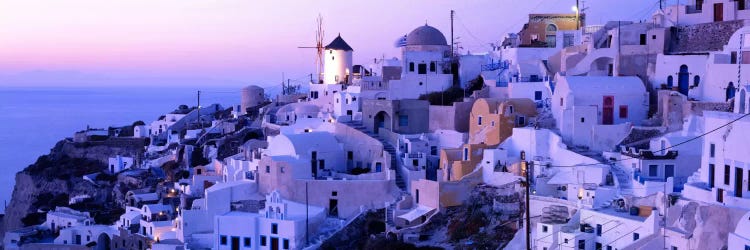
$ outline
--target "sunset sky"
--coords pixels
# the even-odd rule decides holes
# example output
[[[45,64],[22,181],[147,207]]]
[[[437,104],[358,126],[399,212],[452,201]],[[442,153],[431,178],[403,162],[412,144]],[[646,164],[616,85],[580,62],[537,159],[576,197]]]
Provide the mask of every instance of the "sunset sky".
[[[267,85],[279,83],[283,71],[289,78],[304,80],[306,75],[314,72],[314,50],[297,49],[297,46],[314,46],[315,19],[319,13],[323,15],[327,43],[339,33],[354,49],[355,64],[368,62],[374,58],[399,56],[393,45],[396,38],[427,22],[444,32],[447,38],[450,34],[449,11],[456,10],[455,33],[465,48],[473,52],[488,50],[488,43],[499,42],[506,33],[519,31],[529,13],[571,13],[575,0],[503,0],[457,1],[438,0],[410,1],[393,0],[363,1],[339,0],[331,1],[183,0],[134,0],[122,1],[76,0],[55,1],[43,0],[0,0],[0,86],[36,85],[45,86],[171,85],[210,85],[235,86],[251,84]],[[658,5],[657,0],[588,0],[588,24],[598,24],[606,20],[637,20],[649,18]]]

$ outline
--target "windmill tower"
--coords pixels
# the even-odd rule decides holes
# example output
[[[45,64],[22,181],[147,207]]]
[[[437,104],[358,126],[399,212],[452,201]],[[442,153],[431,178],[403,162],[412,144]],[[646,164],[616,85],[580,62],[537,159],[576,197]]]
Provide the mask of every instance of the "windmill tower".
[[[316,20],[317,27],[316,32],[316,42],[314,47],[306,46],[301,46],[297,48],[313,48],[317,50],[317,56],[316,54],[315,62],[318,78],[316,83],[322,83],[322,78],[324,63],[323,58],[325,49],[323,45],[324,36],[323,23],[323,18],[321,14],[319,14]]]

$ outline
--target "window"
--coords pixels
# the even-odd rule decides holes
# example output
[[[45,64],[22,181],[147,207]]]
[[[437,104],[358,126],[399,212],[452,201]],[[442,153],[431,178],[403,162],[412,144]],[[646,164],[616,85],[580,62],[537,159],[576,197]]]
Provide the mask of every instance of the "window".
[[[581,117],[580,120],[581,123],[584,123],[585,122],[585,118],[583,117]]]
[[[730,183],[730,175],[731,167],[729,165],[725,165],[724,174],[724,183],[725,185],[729,185]]]
[[[639,234],[637,233],[633,233],[633,241],[635,241],[639,239]]]
[[[628,116],[628,106],[626,105],[620,105],[619,110],[619,118],[627,118]]]
[[[545,225],[543,225],[542,228],[542,232],[544,232],[544,233],[548,232],[548,227]]]
[[[270,173],[270,166],[266,166],[265,171],[266,173]]]
[[[602,232],[602,226],[601,224],[597,224],[596,227],[596,232],[597,236],[601,236]]]
[[[513,114],[514,112],[514,107],[513,106],[509,106],[508,108],[509,110],[509,114]]]
[[[421,63],[419,64],[418,65],[418,74],[426,74],[427,72],[427,64]]]
[[[535,91],[534,96],[534,100],[542,100],[542,91]]]
[[[469,151],[468,147],[465,147],[463,151],[463,161],[468,161]]]
[[[414,71],[414,64],[415,63],[411,62],[409,64],[409,71],[412,72]]]
[[[337,191],[332,191],[331,194],[331,196],[337,196]]]
[[[431,155],[437,155],[437,146],[431,146],[430,151]]]
[[[679,249],[675,246],[671,246],[671,250],[677,250]],[[747,248],[745,249],[747,250]]]
[[[491,126],[494,127],[495,125],[495,121],[491,121]]]
[[[656,35],[652,35],[652,39],[655,40],[656,39]]]
[[[563,39],[563,46],[565,47],[569,47],[574,45],[574,35],[572,34],[564,34]]]
[[[278,234],[278,225],[276,223],[272,223],[271,228],[271,233],[274,234]]]
[[[709,151],[709,155],[711,158],[715,157],[715,144],[711,143],[710,146]]]
[[[283,239],[283,249],[289,249],[289,240],[287,239]]]
[[[220,245],[227,245],[227,236],[223,235],[221,235],[220,238]]]
[[[657,176],[658,174],[658,165],[649,165],[649,176]]]
[[[517,126],[524,126],[525,124],[525,117],[521,116],[518,116],[517,119]]]
[[[251,238],[247,237],[245,237],[244,240],[244,247],[251,247]]]
[[[435,62],[431,62],[430,65],[430,72],[435,72],[436,70],[436,66]]]
[[[737,64],[737,53],[736,51],[732,51],[730,55],[730,64]]]
[[[559,102],[559,106],[563,106],[563,98],[561,97]]]
[[[646,34],[640,34],[640,45],[646,45]]]
[[[406,115],[399,115],[399,126],[408,126],[408,116]]]
[[[568,238],[564,239],[564,243],[567,244],[568,243],[568,239],[566,239]]]
[[[283,166],[279,168],[280,172],[281,173],[285,173],[284,167]]]
[[[267,244],[266,240],[266,236],[261,236],[261,246],[266,246]]]
[[[581,250],[585,250],[586,248],[585,240],[579,240],[578,243],[578,249]]]
[[[478,116],[478,125],[482,125],[482,116]]]

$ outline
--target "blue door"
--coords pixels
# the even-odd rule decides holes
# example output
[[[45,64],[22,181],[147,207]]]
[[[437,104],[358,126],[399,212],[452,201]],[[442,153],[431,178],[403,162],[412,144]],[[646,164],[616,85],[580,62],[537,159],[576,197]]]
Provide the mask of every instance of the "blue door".
[[[689,75],[688,68],[686,65],[682,65],[679,72],[678,77],[678,91],[682,94],[686,96],[688,96],[689,86]]]

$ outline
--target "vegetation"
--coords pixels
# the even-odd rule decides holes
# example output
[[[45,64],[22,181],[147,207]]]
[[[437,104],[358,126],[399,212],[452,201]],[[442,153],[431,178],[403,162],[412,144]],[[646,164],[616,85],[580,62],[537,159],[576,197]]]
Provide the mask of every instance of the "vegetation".
[[[195,167],[196,166],[201,166],[206,165],[210,163],[210,161],[203,156],[203,148],[201,147],[195,147],[192,152],[191,155],[191,166]]]
[[[95,160],[82,158],[72,158],[65,155],[57,157],[53,155],[44,155],[39,157],[35,163],[23,170],[25,173],[42,177],[48,180],[59,179],[68,180],[72,177],[76,177],[104,170],[107,166]]]

